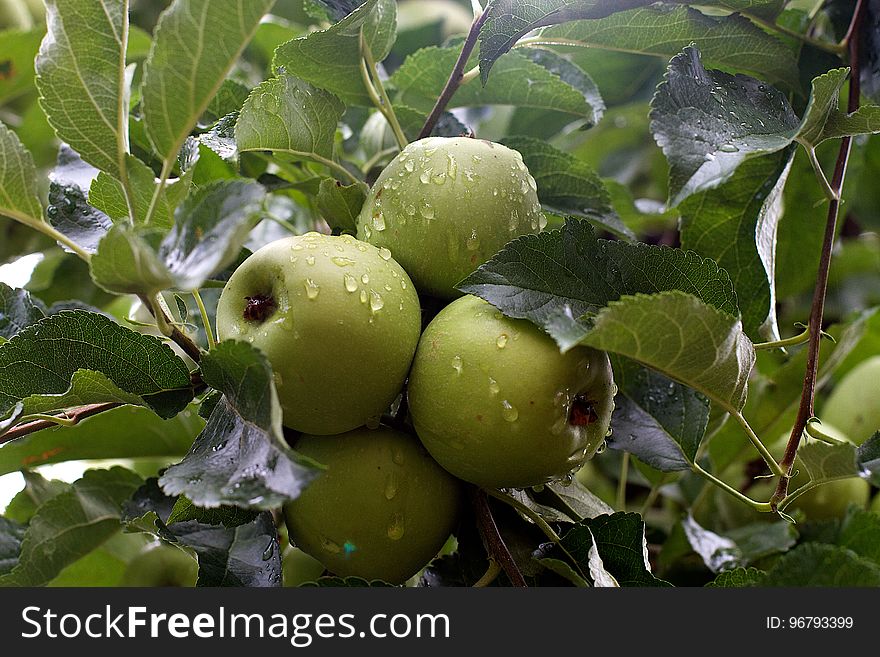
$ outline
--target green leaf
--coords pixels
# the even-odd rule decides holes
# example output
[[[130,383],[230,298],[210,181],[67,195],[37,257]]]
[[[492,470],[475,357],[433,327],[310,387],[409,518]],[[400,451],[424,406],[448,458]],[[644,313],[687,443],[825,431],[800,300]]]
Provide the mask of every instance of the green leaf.
[[[741,75],[735,77],[721,71],[706,70],[700,60],[700,53],[695,47],[688,47],[670,62],[665,81],[660,85],[652,102],[651,130],[670,163],[670,197],[672,205],[677,205],[691,194],[716,187],[731,177],[736,169],[749,158],[778,151],[788,146],[797,133],[799,122],[785,96],[774,88],[758,80]]]
[[[124,406],[100,413],[73,426],[48,428],[17,439],[0,447],[0,475],[39,465],[89,459],[156,458],[168,459],[183,456],[188,451],[204,423],[193,406],[174,417],[164,420],[148,409],[135,406]]]
[[[190,520],[197,520],[201,523],[212,525],[222,525],[226,527],[235,527],[252,521],[257,517],[258,513],[254,511],[226,506],[213,509],[205,509],[197,506],[184,496],[180,496],[175,503],[170,515],[165,522],[169,525]]]
[[[365,195],[361,186],[354,184],[345,186],[336,180],[327,178],[321,181],[318,193],[315,199],[320,214],[332,229],[354,234],[357,230],[357,219],[365,199]]]
[[[373,105],[361,77],[360,35],[362,30],[364,40],[370,49],[374,61],[381,62],[389,53],[396,35],[396,3],[392,0],[367,0],[353,12],[326,30],[313,32],[303,37],[293,39],[276,48],[273,69],[278,73],[287,73],[334,94],[348,104],[367,106]]]
[[[670,586],[667,582],[657,578],[651,573],[647,558],[644,523],[638,514],[618,512],[610,515],[604,515],[581,521],[562,536],[561,546],[573,557],[583,572],[589,572],[590,554],[594,545],[602,561],[604,569],[614,577],[620,586]]]
[[[852,551],[842,547],[818,543],[804,543],[780,558],[761,583],[762,586],[775,587],[801,587],[805,586],[818,587],[849,587],[880,586],[880,566],[867,559],[860,557]]]
[[[18,523],[27,524],[41,505],[50,499],[70,489],[71,484],[62,481],[46,479],[38,473],[30,470],[23,470],[22,474],[25,481],[25,488],[18,492],[9,503],[4,513],[5,517]]]
[[[10,29],[0,31],[0,89],[0,106],[19,95],[32,89],[34,77],[34,60],[44,33],[43,30],[22,31]]]
[[[592,168],[581,160],[542,141],[528,137],[508,137],[503,140],[504,144],[522,154],[523,160],[536,183],[539,200],[546,209],[557,214],[567,214],[583,217],[600,229],[607,230],[625,239],[635,239],[635,235],[623,224],[612,206],[610,196],[601,178]]]
[[[0,413],[5,413],[18,402],[25,401],[32,395],[60,395],[57,408],[66,408],[75,394],[77,403],[87,403],[93,394],[99,402],[122,391],[131,395],[127,400],[141,399],[162,417],[170,417],[182,410],[193,396],[187,366],[170,348],[155,337],[140,334],[118,325],[103,315],[76,310],[52,315],[25,329],[0,347]]]
[[[0,213],[26,223],[42,222],[43,211],[37,191],[37,176],[32,156],[24,147],[16,134],[0,121]]]
[[[498,63],[491,80],[483,87],[476,78],[460,86],[448,104],[449,108],[503,105],[550,110],[565,113],[573,120],[578,119],[592,122],[599,108],[592,106],[583,92],[529,57],[518,52],[506,54]],[[390,79],[397,91],[394,102],[422,111],[429,112],[443,88],[460,52],[460,48],[429,47],[420,50],[409,56]]]
[[[762,586],[766,577],[766,573],[753,567],[747,568],[739,568],[719,573],[714,580],[706,585],[707,587],[730,588],[740,588],[747,587]]]
[[[134,214],[133,220],[137,225],[146,223],[154,195],[156,199],[150,218],[150,225],[159,229],[168,229],[172,224],[176,201],[186,196],[189,186],[186,176],[160,190],[152,169],[134,156],[126,156],[126,160]],[[88,196],[89,204],[99,209],[115,220],[125,219],[131,215],[124,190],[120,182],[101,172],[91,184]]]
[[[707,398],[693,389],[676,382],[659,373],[625,358],[614,356],[612,360],[615,384],[618,388],[612,422],[613,432],[606,442],[609,448],[630,452],[651,467],[664,472],[671,472],[691,469],[708,423],[710,406]]]
[[[87,253],[94,254],[101,239],[114,224],[107,215],[88,204],[82,189],[75,185],[67,185],[52,181],[49,190],[49,205],[47,209],[47,216],[51,225],[78,245]]]
[[[153,296],[160,291],[171,288],[175,282],[173,276],[157,253],[155,244],[161,236],[154,230],[134,227],[127,223],[121,223],[113,226],[110,230],[100,241],[96,252],[90,260],[91,275],[95,283],[108,292],[120,294],[142,294],[148,296]]]
[[[108,470],[90,470],[67,491],[55,496],[39,507],[28,526],[22,542],[19,562],[13,570],[0,578],[0,586],[37,586],[45,584],[55,577],[66,566],[83,557],[119,530],[122,504],[143,483],[139,476],[123,468],[115,467]]]
[[[298,496],[302,490],[319,472],[313,464],[288,448],[282,434],[281,413],[270,367],[262,354],[247,343],[225,341],[203,356],[200,364],[204,381],[224,394],[213,410],[204,429],[183,461],[168,468],[159,480],[162,488],[168,495],[185,495],[197,506],[211,508],[227,505],[249,508],[270,509]]]
[[[592,19],[605,17],[618,11],[622,11],[649,4],[652,0],[539,0],[533,2],[525,3],[514,0],[492,0],[486,10],[490,13],[480,32],[480,67],[481,75],[484,85],[488,79],[490,71],[499,57],[508,52],[519,39],[536,28],[563,23],[579,19]]]
[[[274,0],[176,0],[163,12],[155,29],[153,47],[145,64],[142,89],[144,118],[147,134],[168,171],[185,140],[220,88],[227,74],[253,35],[262,17],[274,4]]]
[[[580,342],[598,349],[619,354],[635,360],[691,387],[717,402],[731,412],[741,411],[746,401],[748,381],[755,359],[755,353],[752,344],[743,332],[740,320],[703,302],[695,296],[678,291],[669,291],[651,295],[626,296],[611,303],[596,315],[592,329]]]
[[[150,478],[134,494],[125,507],[125,520],[131,530],[147,532],[192,551],[198,556],[199,566],[198,586],[229,586],[274,587],[281,586],[281,557],[275,525],[270,512],[259,513],[253,520],[233,527],[206,524],[194,519],[169,524],[175,501],[162,492],[155,478]]]
[[[573,320],[587,313],[593,313],[624,295],[679,290],[693,294],[727,314],[737,313],[736,300],[728,275],[713,262],[694,253],[658,246],[598,240],[588,222],[569,218],[562,229],[522,237],[510,242],[498,254],[459,284],[459,290],[485,298],[509,317],[526,319],[549,330],[551,325],[574,329],[571,340],[558,333],[561,346],[569,346],[581,338],[587,329]]]
[[[182,291],[196,290],[212,275],[234,262],[250,232],[261,216],[265,190],[259,183],[241,180],[220,180],[204,186],[186,198],[178,210],[174,226],[159,248],[159,255],[174,279],[174,287]]]
[[[333,159],[334,139],[338,122],[344,111],[344,106],[333,94],[317,88],[290,75],[285,74],[264,82],[253,90],[242,108],[235,129],[235,137],[239,152],[255,150],[268,150],[285,152],[300,158],[324,162]]]
[[[711,258],[729,273],[736,291],[745,331],[752,339],[777,340],[779,336],[776,314],[775,273],[775,251],[777,228],[783,212],[783,192],[793,161],[793,150],[789,149],[774,155],[746,160],[729,180],[718,188],[691,196],[680,205],[681,247]]]
[[[118,530],[116,534],[112,535],[107,541],[81,558],[67,566],[46,585],[50,587],[107,587],[123,585],[123,579],[129,564],[144,547],[146,537],[141,535],[125,534]]]
[[[692,548],[701,557],[707,568],[714,573],[748,566],[757,560],[773,554],[784,553],[796,544],[796,535],[790,522],[781,520],[772,523],[762,522],[741,526],[723,534],[717,534],[702,527],[690,516],[682,520],[683,529]]]
[[[816,441],[811,441],[806,444],[802,444],[798,450],[796,468],[801,469],[809,478],[811,483],[823,483],[858,476],[860,471],[857,460],[857,448],[854,444],[831,445]]]
[[[543,43],[562,42],[566,47],[577,46],[600,49],[604,48],[660,57],[670,59],[692,44],[699,48],[707,62],[722,69],[745,71],[792,91],[800,90],[797,61],[787,45],[741,15],[708,16],[690,7],[644,2],[646,6],[595,20],[581,20],[546,28],[542,31],[540,38]]]
[[[45,0],[48,33],[42,43],[35,64],[40,101],[49,122],[60,139],[70,145],[87,162],[119,179],[123,179],[124,159],[128,146],[128,112],[129,90],[126,83],[125,62],[128,3],[124,0],[100,0],[96,2],[81,0]]]
[[[844,519],[836,543],[871,561],[876,565],[880,565],[880,515],[851,505]]]
[[[798,141],[808,148],[814,148],[826,140],[850,136],[880,132],[880,107],[873,105],[864,105],[852,114],[840,110],[839,104],[841,91],[849,76],[849,68],[842,68],[833,70],[812,80],[812,93],[809,106],[797,137]]]
[[[25,328],[45,317],[46,311],[45,305],[25,290],[11,287],[0,281],[0,337],[8,340]]]
[[[0,516],[0,578],[10,572],[18,565],[22,542],[24,538],[26,527],[15,522],[5,517]]]
[[[316,588],[384,588],[394,586],[381,580],[367,580],[359,577],[351,576],[347,577],[327,576],[322,576],[314,582],[307,582],[300,585],[301,587]]]
[[[250,92],[249,88],[240,82],[233,79],[225,79],[219,89],[209,103],[200,120],[206,125],[212,125],[231,113],[240,111]]]
[[[876,486],[880,486],[880,431],[877,432],[857,449],[857,457],[860,467],[867,473],[867,477],[872,484]]]

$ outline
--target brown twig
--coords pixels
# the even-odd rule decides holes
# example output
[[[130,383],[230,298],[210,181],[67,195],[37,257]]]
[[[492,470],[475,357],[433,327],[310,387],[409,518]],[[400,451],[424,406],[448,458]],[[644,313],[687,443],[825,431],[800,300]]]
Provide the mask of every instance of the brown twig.
[[[527,584],[519,568],[506,545],[499,531],[489,505],[487,495],[477,487],[471,487],[469,493],[479,529],[484,541],[489,557],[499,564],[515,587],[527,587]]]
[[[165,323],[171,325],[171,333],[167,337],[177,344],[194,362],[199,363],[201,356],[201,348],[176,327],[170,324],[170,319],[165,317]],[[155,317],[153,306],[149,298],[144,295],[138,295],[142,303]]]
[[[462,79],[465,67],[476,45],[480,31],[488,16],[488,10],[484,10],[475,17],[458,58],[447,82],[416,139],[421,139],[430,135],[445,108],[459,87]]]
[[[801,438],[808,421],[814,414],[814,402],[824,310],[832,253],[839,213],[841,196],[852,143],[851,137],[844,137],[840,147],[831,184],[833,196],[830,201],[822,249],[812,303],[809,324],[809,341],[807,349],[807,362],[798,412],[780,466],[787,475],[781,477],[770,501],[771,507],[775,512],[780,502],[787,496],[791,472]],[[848,103],[848,113],[858,111],[860,100],[860,32],[867,3],[863,0],[858,0],[847,34],[844,40],[848,50],[851,70]]]
[[[79,407],[59,417],[64,420],[65,426],[74,425],[87,418],[100,413],[124,405],[120,402],[105,402],[107,403],[92,404]],[[59,426],[61,424],[48,420],[36,420],[15,426],[0,436],[0,445],[44,429]]]

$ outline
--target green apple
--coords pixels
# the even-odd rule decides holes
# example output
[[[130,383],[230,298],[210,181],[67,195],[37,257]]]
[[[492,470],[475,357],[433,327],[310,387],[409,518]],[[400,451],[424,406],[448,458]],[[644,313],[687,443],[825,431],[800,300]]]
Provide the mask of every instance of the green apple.
[[[870,494],[870,486],[867,481],[859,477],[851,477],[822,484],[795,499],[785,510],[787,514],[796,509],[802,510],[809,520],[823,520],[842,517],[849,505],[854,504],[861,508],[866,507]],[[793,491],[806,482],[806,478],[796,477],[790,482],[790,490]]]
[[[217,327],[220,339],[246,340],[262,351],[273,367],[285,426],[299,431],[316,434],[336,434],[361,426],[387,409],[402,388],[418,341],[421,325],[420,302],[410,278],[386,250],[361,242],[350,236],[332,236],[310,233],[274,241],[255,252],[234,272],[221,294],[217,311]]]
[[[24,0],[0,0],[0,29],[15,29],[28,30],[33,27],[33,19]]]
[[[880,494],[875,494],[871,502],[870,509],[871,512],[880,515]]]
[[[180,548],[162,543],[150,547],[135,557],[129,564],[123,576],[120,586],[135,587],[194,587],[198,576],[198,564],[196,560]]]
[[[822,408],[821,419],[839,428],[857,445],[864,442],[880,429],[880,356],[874,356],[862,362],[846,374],[835,387]]]
[[[308,582],[313,582],[322,576],[325,569],[323,564],[296,547],[288,547],[283,554],[282,561],[283,587],[296,587]]]
[[[472,12],[457,2],[450,0],[433,0],[429,2],[418,0],[403,0],[398,3],[397,26],[398,32],[403,32],[418,29],[431,24],[439,24],[443,39],[456,34],[463,34],[469,32],[473,19]]]
[[[541,231],[547,224],[536,195],[536,185],[518,152],[493,142],[463,137],[457,138],[429,137],[409,144],[381,173],[372,188],[358,218],[358,237],[377,246],[388,248],[413,279],[420,292],[442,298],[452,298],[460,295],[454,286],[494,255],[510,240],[521,235]]]
[[[327,470],[311,483],[299,497],[286,505],[284,510],[291,543],[318,560],[336,575],[382,580],[399,585],[416,573],[436,555],[448,538],[456,521],[461,497],[460,483],[433,461],[415,437],[387,428],[372,430],[362,428],[341,435],[318,437],[304,434],[293,446],[296,450],[326,466]]]
[[[467,295],[446,306],[425,329],[413,363],[408,390],[409,409],[418,435],[435,460],[457,477],[487,488],[532,486],[558,479],[578,469],[593,455],[607,435],[616,391],[607,354],[581,346],[562,354],[553,340],[528,321],[508,319],[486,301]]]

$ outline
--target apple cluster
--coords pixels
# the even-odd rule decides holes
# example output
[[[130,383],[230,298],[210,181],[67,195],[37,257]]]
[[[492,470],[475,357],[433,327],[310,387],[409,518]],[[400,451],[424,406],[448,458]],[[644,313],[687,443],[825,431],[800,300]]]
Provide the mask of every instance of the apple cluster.
[[[500,144],[478,139],[433,137],[408,144],[377,177],[358,218],[357,236],[310,233],[278,240],[255,252],[234,272],[220,298],[216,321],[221,340],[245,340],[263,352],[272,366],[285,426],[297,435],[292,447],[327,468],[285,511],[291,542],[335,574],[404,583],[439,552],[455,528],[465,483],[491,489],[534,486],[569,476],[594,454],[608,432],[615,390],[607,354],[579,346],[562,354],[553,340],[529,321],[508,318],[486,301],[457,292],[456,285],[514,238],[546,228],[534,181],[519,153]],[[384,426],[380,420],[393,406],[408,410],[395,429]],[[444,306],[432,318],[423,307]]]

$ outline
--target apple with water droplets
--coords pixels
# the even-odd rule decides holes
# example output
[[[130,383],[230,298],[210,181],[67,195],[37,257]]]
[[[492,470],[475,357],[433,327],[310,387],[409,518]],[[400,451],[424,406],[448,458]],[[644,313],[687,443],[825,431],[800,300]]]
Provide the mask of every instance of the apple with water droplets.
[[[837,427],[856,444],[860,445],[870,438],[875,432],[880,431],[880,384],[880,355],[864,360],[847,373],[835,387],[824,405],[820,414],[822,420]]]
[[[492,141],[463,137],[430,137],[408,144],[381,173],[372,188],[358,218],[358,237],[377,246],[388,248],[410,275],[421,293],[445,299],[461,296],[454,286],[495,254],[509,241],[521,235],[540,232],[547,225],[537,197],[536,185],[519,152]]]
[[[248,341],[263,352],[273,368],[285,426],[303,432],[318,434],[337,434],[359,427],[384,412],[402,389],[419,338],[421,319],[419,299],[411,279],[386,249],[363,243],[348,235],[336,236],[309,233],[273,241],[252,254],[231,276],[220,297],[217,312],[217,327],[220,339]]]
[[[325,466],[326,470],[294,500],[285,505],[284,511],[291,543],[321,562],[330,571],[340,576],[354,576],[400,584],[415,574],[439,552],[454,528],[462,498],[461,483],[441,468],[424,449],[417,438],[402,432],[382,427],[374,430],[362,428],[336,436],[303,435],[292,445],[297,451]]]
[[[194,587],[198,578],[198,561],[181,548],[164,543],[160,543],[149,547],[135,556],[126,568],[119,586],[132,587]]]
[[[408,401],[416,432],[432,456],[447,470],[463,480],[488,488],[526,487],[564,478],[582,466],[604,441],[609,429],[616,391],[607,354],[583,346],[562,353],[550,337],[528,321],[507,318],[492,305],[474,296],[464,296],[445,307],[425,329],[416,352],[408,386]]]

